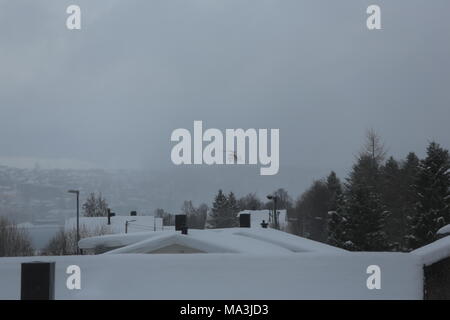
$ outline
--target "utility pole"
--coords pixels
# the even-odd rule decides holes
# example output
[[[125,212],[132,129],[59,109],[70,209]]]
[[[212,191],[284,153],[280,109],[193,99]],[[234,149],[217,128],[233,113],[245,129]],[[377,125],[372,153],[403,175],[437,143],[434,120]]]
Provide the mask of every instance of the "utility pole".
[[[277,229],[279,229],[278,219],[277,210],[277,202],[278,198],[277,196],[269,195],[268,194],[267,199],[274,201],[273,202],[273,217],[274,227]]]
[[[68,193],[76,194],[77,206],[76,205],[77,211],[77,218],[76,222],[77,238],[76,236],[77,244],[77,254],[81,253],[80,252],[78,245],[79,239],[80,241],[79,224],[79,195],[80,191],[78,190],[68,190]]]

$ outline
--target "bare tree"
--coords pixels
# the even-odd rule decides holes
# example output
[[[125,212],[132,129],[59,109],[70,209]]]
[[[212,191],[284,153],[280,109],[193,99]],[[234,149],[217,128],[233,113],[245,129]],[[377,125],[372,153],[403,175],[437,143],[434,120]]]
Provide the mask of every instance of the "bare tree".
[[[18,226],[7,219],[3,217],[0,217],[0,256],[28,256],[33,255],[34,251],[31,244],[31,241],[28,234],[25,229],[16,227]]]
[[[108,205],[105,199],[103,198],[101,193],[99,193],[97,197],[95,193],[91,193],[86,200],[82,207],[84,211],[84,215],[88,217],[94,217],[107,216],[107,213]]]
[[[184,201],[182,206],[181,209],[182,214],[188,215],[187,216],[188,226],[189,228],[200,229],[204,229],[208,210],[208,206],[206,204],[202,203],[199,207],[195,207],[192,203],[192,201]]]
[[[238,205],[240,210],[259,210],[263,208],[264,206],[263,202],[257,197],[255,193],[250,193],[238,199]]]
[[[70,230],[66,230],[62,229],[50,240],[48,244],[44,249],[42,253],[44,255],[52,255],[56,256],[69,255],[73,255],[77,254],[77,232],[76,227]],[[106,226],[100,226],[96,228],[90,230],[83,224],[80,229],[80,239],[107,234],[111,234],[113,232]]]
[[[372,159],[373,163],[378,165],[382,163],[386,156],[387,151],[385,145],[376,131],[372,129],[368,129],[366,133],[366,140],[363,149],[360,153],[360,157],[368,156]]]

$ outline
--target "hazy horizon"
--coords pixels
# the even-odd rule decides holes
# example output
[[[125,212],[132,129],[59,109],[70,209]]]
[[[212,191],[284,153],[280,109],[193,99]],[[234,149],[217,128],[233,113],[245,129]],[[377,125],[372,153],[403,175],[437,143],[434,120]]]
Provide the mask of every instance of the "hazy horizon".
[[[322,1],[238,1],[216,2],[197,0],[187,1],[109,1],[104,3],[81,0],[76,2],[82,9],[82,30],[70,31],[65,28],[66,10],[71,1],[0,1],[0,35],[2,39],[0,85],[0,163],[21,167],[76,168],[127,169],[177,174],[189,167],[177,168],[170,160],[170,133],[178,127],[192,130],[193,120],[203,120],[206,128],[280,128],[280,174],[261,181],[302,191],[311,181],[292,182],[293,178],[314,175],[319,179],[332,170],[345,177],[364,141],[365,130],[372,128],[378,132],[388,148],[388,154],[401,159],[411,150],[423,157],[428,141],[435,140],[447,149],[450,145],[447,122],[450,117],[450,44],[447,39],[450,29],[447,17],[450,7],[449,1],[434,1],[432,5],[422,1],[377,1],[382,8],[382,30],[368,31],[365,25],[367,1],[326,2]],[[220,178],[222,168],[214,167],[203,170],[205,176],[214,170]],[[243,179],[258,175],[257,165]]]

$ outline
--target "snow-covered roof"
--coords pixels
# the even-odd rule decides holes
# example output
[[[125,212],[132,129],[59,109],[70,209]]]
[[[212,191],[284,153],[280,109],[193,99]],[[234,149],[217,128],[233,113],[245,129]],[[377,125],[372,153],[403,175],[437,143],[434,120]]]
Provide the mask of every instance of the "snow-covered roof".
[[[450,224],[449,224],[445,226],[444,226],[437,231],[437,234],[440,235],[450,234]]]
[[[82,239],[79,243],[80,249],[93,249],[97,247],[110,248],[119,248],[108,252],[106,254],[127,253],[149,253],[164,247],[175,244],[193,248],[202,252],[209,253],[236,253],[259,254],[284,254],[306,252],[337,253],[346,251],[338,248],[273,229],[253,228],[228,228],[222,229],[189,230],[187,235],[183,235],[179,232],[171,231],[163,231],[129,234],[100,236]]]
[[[162,218],[156,218],[153,216],[112,216],[110,225],[107,224],[108,220],[107,217],[80,217],[80,228],[84,228],[90,231],[95,231],[101,228],[106,228],[111,233],[125,233],[125,227],[126,221],[129,221],[127,233],[151,231],[158,230],[162,230]],[[65,228],[66,231],[76,228],[76,218],[66,219]]]
[[[412,254],[420,256],[422,261],[424,265],[430,265],[434,263],[444,259],[450,257],[450,236],[447,236],[415,250],[411,251],[411,255]]]
[[[332,254],[312,253],[277,255],[214,254],[118,254],[0,258],[0,299],[20,299],[21,277],[21,263],[34,261],[55,262],[55,299],[62,299],[197,299],[253,300],[284,299],[423,299],[423,269],[417,256],[406,253],[366,252],[345,252]],[[70,265],[78,265],[82,271],[82,286],[82,290],[66,290],[67,275],[66,268]],[[367,267],[373,264],[378,265],[382,271],[381,281],[382,285],[381,290],[368,290],[366,284],[369,276],[366,272]]]
[[[261,224],[264,220],[267,224],[270,220],[270,213],[274,210],[265,209],[263,210],[244,210],[238,213],[241,214],[250,214],[251,229],[252,228],[261,228]],[[277,210],[278,214],[278,219],[280,226],[281,229],[284,230],[286,229],[288,221],[287,220],[287,213],[285,209],[281,209],[283,210]]]

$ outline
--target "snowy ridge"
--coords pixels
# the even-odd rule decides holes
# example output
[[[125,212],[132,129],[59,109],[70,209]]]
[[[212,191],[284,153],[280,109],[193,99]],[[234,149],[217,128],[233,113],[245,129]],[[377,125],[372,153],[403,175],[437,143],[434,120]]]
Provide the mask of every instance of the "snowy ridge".
[[[314,241],[273,229],[253,228],[227,228],[225,229],[210,229],[200,230],[190,229],[187,235],[183,235],[178,232],[172,231],[160,231],[147,233],[143,233],[100,236],[82,239],[79,243],[80,248],[85,249],[93,249],[97,247],[110,248],[115,248],[107,254],[124,253],[147,253],[169,245],[175,244],[187,246],[208,253],[284,254],[288,254],[304,252],[346,253],[347,251]]]
[[[432,243],[412,251],[410,253],[420,257],[424,265],[430,265],[434,263],[442,260],[446,258],[450,257],[450,236],[447,236]]]
[[[157,231],[155,232],[138,232],[126,234],[117,234],[97,236],[85,238],[79,241],[79,247],[82,249],[86,249],[95,248],[96,246],[103,247],[118,247],[127,246],[143,240],[158,236],[163,232]]]
[[[292,253],[291,250],[268,243],[256,240],[251,238],[247,239],[232,233],[218,233],[213,234],[199,230],[191,230],[189,235],[184,235],[172,232],[148,239],[129,246],[110,251],[106,254],[125,253],[143,253],[150,252],[171,244],[177,244],[187,246],[208,253],[236,253],[259,254],[275,254]]]
[[[315,241],[305,238],[297,236],[284,232],[281,233],[275,230],[271,229],[265,229],[268,231],[263,233],[253,230],[238,228],[234,234],[246,236],[252,238],[286,248],[291,251],[296,252],[313,252],[334,253],[339,252],[343,253],[348,251],[319,242]],[[298,240],[299,237],[301,241]]]
[[[450,234],[450,224],[449,224],[445,226],[444,226],[437,231],[438,236],[439,235]]]

